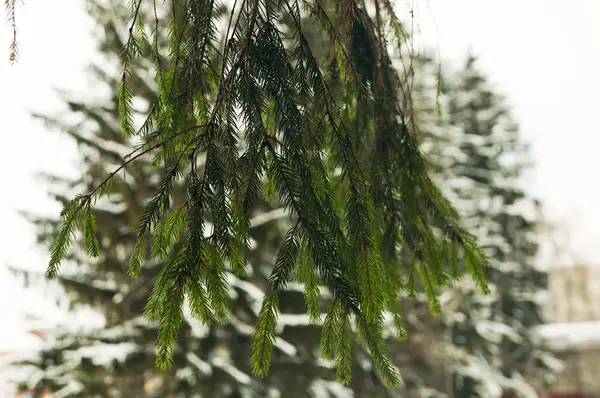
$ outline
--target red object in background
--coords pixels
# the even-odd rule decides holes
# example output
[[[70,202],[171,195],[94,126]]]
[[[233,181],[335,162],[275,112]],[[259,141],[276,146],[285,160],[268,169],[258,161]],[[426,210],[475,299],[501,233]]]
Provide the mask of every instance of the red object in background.
[[[27,390],[19,393],[16,398],[33,398],[34,396],[34,390]],[[41,397],[43,398],[49,396],[48,390],[46,388],[46,390],[42,392]]]
[[[29,333],[35,336],[41,338],[39,339],[44,339],[45,335],[43,331],[37,330],[30,330]]]
[[[568,393],[565,392],[561,393],[548,393],[540,395],[540,398],[596,398],[596,396],[589,395],[585,395],[582,393]],[[502,398],[516,398],[515,396],[511,395],[503,395]]]
[[[585,394],[579,393],[554,393],[549,396],[552,398],[592,398],[592,397],[584,395]]]

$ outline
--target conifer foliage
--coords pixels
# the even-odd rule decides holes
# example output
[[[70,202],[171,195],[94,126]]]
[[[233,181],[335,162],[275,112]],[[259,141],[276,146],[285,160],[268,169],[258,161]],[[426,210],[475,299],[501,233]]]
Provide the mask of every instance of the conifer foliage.
[[[332,295],[322,328],[321,351],[324,358],[336,360],[338,381],[346,383],[351,379],[351,330],[356,330],[368,348],[381,377],[392,388],[402,381],[383,349],[383,313],[390,310],[401,324],[397,301],[401,291],[425,290],[432,313],[440,313],[440,289],[461,277],[464,268],[484,294],[488,292],[483,269],[488,261],[473,235],[460,228],[455,211],[429,178],[406,106],[410,92],[393,66],[386,42],[395,41],[397,51],[404,44],[400,26],[388,0],[373,0],[374,16],[369,15],[365,4],[350,0],[327,6],[317,0],[237,0],[222,29],[219,25],[221,4],[213,0],[172,1],[169,17],[162,16],[155,1],[132,0],[129,37],[125,45],[118,99],[122,133],[139,144],[102,184],[68,202],[61,214],[60,232],[53,245],[47,276],[54,279],[78,232],[82,230],[87,256],[99,257],[94,204],[109,194],[116,177],[142,158],[150,158],[163,175],[136,223],[137,239],[131,255],[130,276],[139,276],[150,262],[164,260],[144,313],[149,319],[159,322],[157,366],[164,368],[171,366],[186,299],[194,315],[206,324],[227,322],[227,268],[240,278],[248,271],[242,252],[249,247],[250,219],[259,197],[279,200],[295,221],[279,248],[257,323],[252,350],[252,369],[256,375],[266,375],[270,366],[280,293],[296,274],[305,287],[307,307],[316,322],[317,285],[324,284]],[[134,123],[134,92],[130,83],[132,65],[145,43],[151,46],[159,94],[141,127]],[[329,56],[325,63],[316,56],[305,38],[302,15],[308,14],[327,38],[316,45]],[[161,52],[158,31],[168,24],[168,55]],[[174,201],[174,189],[184,180],[188,196],[182,204]],[[400,247],[411,253],[409,266],[400,261]]]
[[[297,282],[280,291],[275,345],[271,359],[271,369],[267,377],[251,377],[251,344],[261,304],[276,253],[286,233],[296,222],[283,211],[277,197],[265,203],[262,194],[258,199],[251,220],[250,234],[251,248],[242,252],[248,266],[247,276],[239,279],[228,266],[225,270],[229,284],[228,323],[205,326],[191,317],[190,305],[186,304],[171,368],[166,371],[153,367],[156,358],[155,347],[159,323],[141,317],[156,278],[166,259],[147,262],[139,277],[133,279],[126,273],[129,257],[138,236],[130,224],[137,219],[164,176],[163,168],[151,167],[151,158],[143,157],[130,167],[124,179],[122,172],[114,177],[110,198],[103,197],[95,205],[96,227],[101,256],[91,259],[86,255],[84,234],[77,234],[59,276],[48,285],[56,283],[66,292],[71,308],[93,308],[104,320],[104,324],[91,325],[87,317],[83,331],[74,318],[66,330],[61,327],[48,333],[48,343],[36,357],[19,364],[23,367],[22,388],[40,391],[49,390],[57,397],[274,397],[285,395],[289,398],[311,397],[397,397],[399,391],[386,389],[376,374],[363,347],[353,346],[352,384],[344,388],[335,382],[335,362],[321,360],[319,347],[321,324],[310,324],[310,314],[320,319],[329,295],[323,291],[318,307],[311,307],[308,314],[303,298],[304,290]],[[98,39],[102,60],[91,66],[91,76],[102,88],[111,87],[107,95],[94,99],[62,94],[68,107],[56,116],[38,116],[51,129],[77,141],[82,162],[76,180],[66,180],[53,175],[43,175],[42,182],[50,185],[50,197],[64,205],[73,191],[87,191],[95,188],[130,149],[131,141],[121,135],[116,94],[120,73],[111,67],[121,52],[124,34],[119,29],[130,14],[121,0],[87,1],[89,14],[98,22]],[[135,117],[141,117],[156,96],[156,87],[148,84],[153,62],[143,56],[137,59],[130,78],[133,90],[138,94]],[[47,248],[57,233],[58,217],[41,217],[37,214],[29,216],[38,229],[38,241]],[[297,267],[293,276],[295,281],[305,281],[310,287],[308,294],[317,295],[320,289],[309,267]],[[174,189],[173,204],[184,203],[188,196],[182,180]],[[31,278],[30,272],[12,269]],[[147,44],[142,50],[143,54],[150,54]],[[213,220],[207,216],[206,225],[210,226]],[[48,284],[40,287],[47,293]]]
[[[226,267],[229,290],[228,323],[205,326],[191,317],[190,305],[186,304],[171,368],[166,371],[155,368],[155,343],[160,323],[141,318],[155,279],[167,259],[147,262],[139,277],[132,279],[127,273],[129,257],[138,236],[132,226],[164,176],[164,169],[151,167],[151,158],[143,157],[131,166],[124,179],[121,173],[114,177],[110,198],[104,197],[97,202],[95,209],[97,236],[100,247],[100,257],[88,259],[83,235],[78,233],[60,274],[50,285],[57,283],[66,293],[71,308],[92,308],[105,321],[100,325],[85,318],[83,331],[75,319],[57,330],[48,333],[48,343],[36,357],[21,363],[23,388],[49,389],[56,397],[260,397],[357,397],[395,397],[398,391],[386,389],[375,373],[364,347],[353,346],[352,381],[350,386],[342,387],[335,382],[335,362],[321,360],[319,344],[321,324],[311,324],[303,298],[303,287],[297,283],[288,285],[278,296],[280,311],[277,321],[275,346],[271,358],[272,367],[267,377],[251,377],[251,344],[260,307],[276,253],[286,233],[296,222],[287,215],[276,198],[267,203],[259,196],[252,216],[250,230],[251,248],[242,252],[248,264],[247,277],[238,278]],[[115,65],[122,48],[124,35],[120,28],[130,13],[120,0],[93,0],[87,2],[89,14],[96,20],[101,60],[91,66],[90,76],[101,85],[95,90],[110,87],[109,92],[94,99],[61,93],[68,107],[56,116],[38,116],[52,130],[56,130],[78,143],[81,163],[76,180],[66,180],[54,175],[42,175],[41,183],[49,184],[51,198],[64,205],[74,192],[93,190],[130,149],[131,141],[121,135],[116,95],[120,73],[107,65]],[[138,93],[135,117],[141,117],[156,96],[156,87],[149,86],[152,61],[141,56],[130,78],[133,89]],[[57,233],[58,217],[45,217],[35,214],[29,216],[38,229],[38,241],[47,248]],[[312,295],[318,294],[320,288],[308,268],[299,268],[293,276],[295,281],[306,280]],[[183,181],[174,187],[173,204],[185,203],[187,193]],[[320,319],[329,295],[324,291],[318,306],[308,311]],[[14,269],[33,280],[31,272]],[[49,287],[44,283],[40,288],[47,293]],[[143,54],[150,54],[147,46],[142,48]],[[210,227],[212,220],[209,216],[205,223]]]

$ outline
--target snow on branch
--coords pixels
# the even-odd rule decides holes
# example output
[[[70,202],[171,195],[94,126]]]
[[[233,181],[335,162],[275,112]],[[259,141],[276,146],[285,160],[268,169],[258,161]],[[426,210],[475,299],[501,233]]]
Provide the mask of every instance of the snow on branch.
[[[554,351],[596,349],[600,348],[600,321],[592,322],[566,323],[558,323],[542,325],[536,328],[535,334],[540,337],[546,346]]]
[[[96,344],[89,346],[82,347],[75,351],[69,353],[72,358],[79,360],[82,358],[90,358],[95,365],[107,365],[116,360],[123,363],[129,355],[140,348],[134,343],[121,343],[119,344]]]

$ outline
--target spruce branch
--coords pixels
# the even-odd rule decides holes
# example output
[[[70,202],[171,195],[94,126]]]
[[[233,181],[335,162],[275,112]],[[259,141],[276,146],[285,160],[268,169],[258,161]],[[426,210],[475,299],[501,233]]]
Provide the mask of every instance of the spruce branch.
[[[51,258],[47,270],[47,276],[50,278],[56,278],[58,271],[58,267],[67,255],[78,225],[77,219],[83,209],[86,209],[84,216],[84,229],[86,242],[86,249],[91,256],[96,255],[95,229],[93,219],[93,211],[91,207],[98,193],[102,193],[104,188],[111,182],[112,178],[131,163],[152,151],[161,147],[166,143],[189,131],[201,128],[204,126],[194,126],[183,130],[178,133],[143,151],[140,151],[133,156],[129,156],[127,161],[126,161],[107,176],[103,182],[96,186],[90,193],[79,196],[73,200],[65,207],[61,213],[60,236],[55,240],[51,254]],[[134,249],[130,271],[135,276],[138,272],[138,268],[143,260],[139,257],[145,252],[145,241],[139,241]],[[197,139],[201,138],[200,134]]]
[[[198,125],[186,128],[154,145],[146,149],[141,151],[138,148],[125,156],[126,161],[108,175],[104,181],[96,187],[93,191],[85,196],[92,197],[105,185],[117,174],[122,170],[126,168],[129,164],[153,151],[162,147],[171,141],[176,139],[180,136],[196,129],[200,129],[206,127],[205,125]],[[199,139],[199,135],[197,139]]]
[[[205,323],[226,322],[229,296],[225,267],[242,277],[247,271],[241,252],[248,247],[252,216],[262,188],[265,201],[280,200],[285,215],[299,219],[279,247],[257,323],[252,349],[252,372],[265,376],[270,365],[279,308],[279,293],[292,278],[303,284],[307,310],[312,322],[320,322],[319,289],[323,283],[334,296],[323,322],[321,347],[323,357],[336,360],[338,381],[346,384],[351,380],[352,334],[361,335],[385,384],[394,389],[402,379],[384,351],[383,334],[384,311],[391,311],[399,335],[405,334],[398,303],[402,292],[414,295],[422,288],[434,314],[440,311],[439,295],[444,287],[468,272],[484,293],[488,290],[482,267],[489,262],[474,237],[458,227],[457,213],[429,178],[411,115],[410,86],[393,66],[387,46],[382,13],[393,14],[388,0],[373,0],[375,20],[371,18],[364,3],[346,0],[329,10],[320,0],[302,0],[329,44],[327,57],[313,53],[303,25],[299,0],[235,0],[219,45],[216,1],[173,1],[168,33],[168,65],[163,66],[159,52],[157,11],[154,3],[155,31],[151,51],[158,83],[158,97],[139,131],[133,129],[133,94],[127,78],[135,58],[142,54],[143,22],[139,17],[141,0],[131,0],[133,19],[124,53],[123,72],[118,96],[121,127],[126,137],[141,136],[142,142],[99,186],[65,208],[60,233],[52,253],[48,274],[55,275],[76,230],[78,218],[83,217],[86,250],[91,257],[99,254],[91,202],[106,191],[114,176],[140,157],[156,151],[152,165],[164,169],[164,175],[139,218],[129,272],[134,277],[140,273],[148,251],[162,266],[144,313],[159,324],[157,365],[165,369],[172,361],[186,295],[194,315]],[[173,195],[186,174],[188,199],[180,208],[173,205]],[[399,48],[405,38],[400,23],[392,17],[390,22]],[[400,255],[401,251],[409,253],[409,264]],[[213,231],[205,231],[209,218]],[[282,29],[286,20],[289,34]],[[133,35],[137,25],[139,40]]]

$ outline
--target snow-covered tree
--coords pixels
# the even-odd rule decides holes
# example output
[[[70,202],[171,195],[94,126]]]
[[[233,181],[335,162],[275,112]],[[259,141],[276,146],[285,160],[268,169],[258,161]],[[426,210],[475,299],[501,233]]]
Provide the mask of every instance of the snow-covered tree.
[[[446,345],[452,371],[451,391],[454,397],[496,397],[505,392],[527,397],[534,396],[531,383],[550,381],[555,362],[534,337],[534,328],[542,323],[542,299],[547,288],[547,274],[535,267],[539,221],[536,210],[538,203],[524,190],[522,177],[531,165],[526,146],[505,102],[479,70],[475,58],[471,56],[457,73],[443,75],[437,94],[434,82],[435,63],[423,58],[420,72],[427,78],[417,79],[423,94],[419,106],[431,105],[429,111],[420,110],[422,138],[434,179],[457,208],[464,226],[475,233],[491,260],[491,267],[484,270],[492,293],[486,297],[478,294],[472,281],[467,280],[449,291],[459,304],[456,310],[443,316],[448,329]],[[432,109],[436,94],[442,111],[436,116]]]

